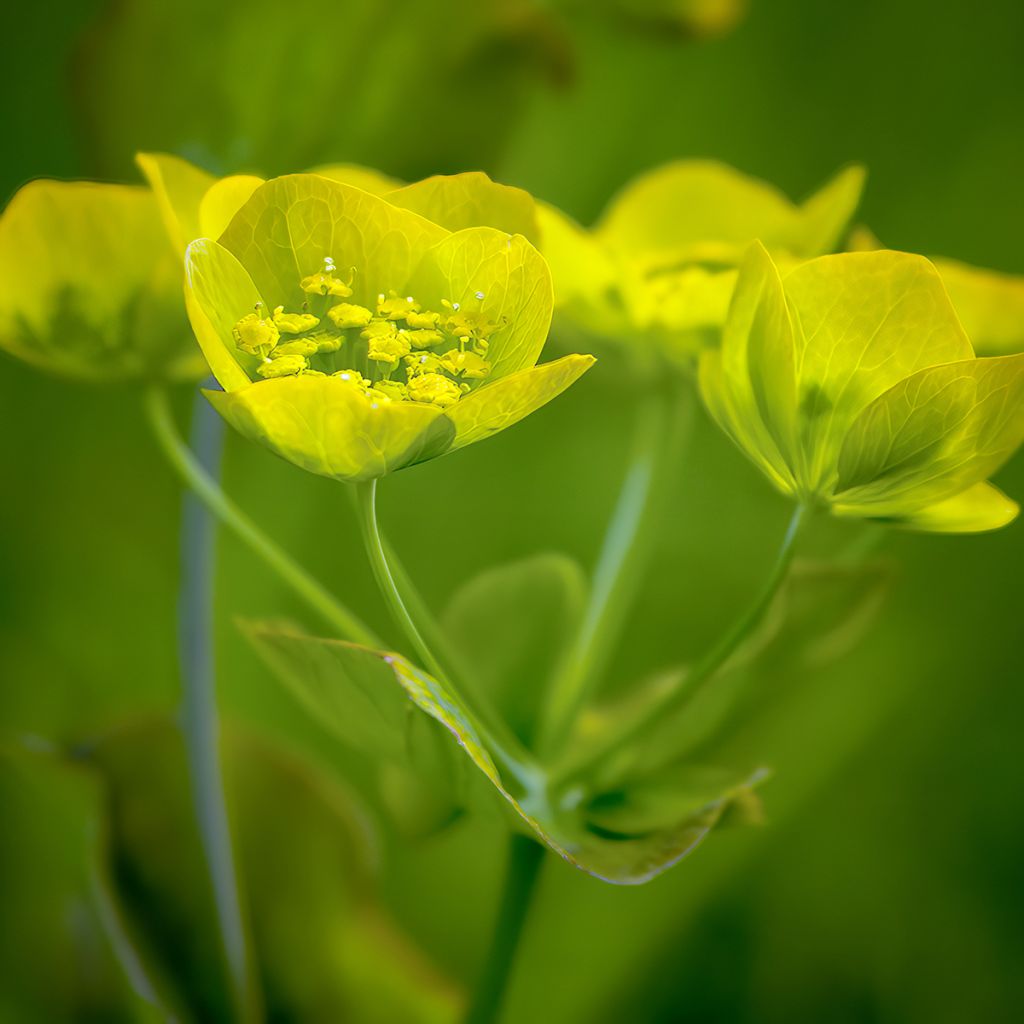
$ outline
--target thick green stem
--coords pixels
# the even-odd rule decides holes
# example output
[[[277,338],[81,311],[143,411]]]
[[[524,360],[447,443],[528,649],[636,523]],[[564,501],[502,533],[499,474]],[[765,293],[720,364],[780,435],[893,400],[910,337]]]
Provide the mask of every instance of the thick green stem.
[[[664,473],[678,452],[693,409],[691,396],[666,389],[646,395],[638,410],[631,457],[614,512],[609,524],[593,577],[589,603],[571,647],[550,690],[537,746],[543,756],[554,757],[570,732],[581,710],[592,696],[619,637],[644,572],[651,550],[652,522]]]
[[[799,534],[807,513],[806,506],[798,505],[791,518],[768,580],[755,600],[711,650],[692,667],[678,687],[667,691],[644,709],[643,713],[630,720],[626,726],[609,737],[607,742],[592,749],[582,758],[563,764],[556,772],[555,784],[586,775],[592,767],[623,749],[666,716],[676,712],[692,699],[703,685],[730,659],[761,621],[787,576]]]
[[[465,1024],[494,1024],[499,1018],[523,928],[527,918],[545,854],[544,848],[532,839],[515,833],[510,840],[505,883],[491,946],[484,968],[476,987],[472,1002],[464,1019]]]
[[[146,411],[155,436],[162,450],[184,481],[211,512],[315,611],[345,639],[375,648],[383,646],[381,640],[362,621],[339,602],[272,540],[258,528],[254,522],[234,504],[198,462],[177,431],[165,391],[154,386],[146,393]]]
[[[484,723],[478,720],[471,706],[459,692],[427,641],[404,596],[389,561],[379,526],[376,508],[376,479],[356,484],[357,507],[367,553],[380,590],[396,622],[404,631],[414,651],[428,671],[459,701],[474,727],[501,764],[526,788],[535,789],[537,782],[537,772],[527,753],[500,721]]]

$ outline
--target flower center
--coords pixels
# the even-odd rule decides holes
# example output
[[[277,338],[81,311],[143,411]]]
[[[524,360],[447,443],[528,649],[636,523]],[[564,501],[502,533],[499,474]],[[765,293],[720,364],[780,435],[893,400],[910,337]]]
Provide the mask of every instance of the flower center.
[[[486,356],[491,336],[506,325],[489,317],[479,308],[467,309],[445,299],[437,311],[424,309],[412,295],[378,294],[374,310],[345,300],[352,295],[353,268],[346,281],[339,277],[333,259],[326,257],[320,270],[301,279],[300,288],[309,297],[297,313],[278,305],[269,316],[261,303],[234,325],[233,334],[237,349],[259,360],[256,373],[266,379],[297,375],[332,376],[352,385],[374,401],[408,401],[447,407],[455,403],[487,377],[492,367]],[[476,291],[475,301],[481,304],[486,295]]]

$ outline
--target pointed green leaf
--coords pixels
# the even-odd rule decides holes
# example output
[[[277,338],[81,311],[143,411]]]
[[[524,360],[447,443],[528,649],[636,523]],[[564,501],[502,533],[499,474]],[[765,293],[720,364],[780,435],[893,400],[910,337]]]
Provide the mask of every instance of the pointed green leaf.
[[[469,172],[453,175],[436,175],[387,193],[386,199],[394,205],[411,210],[452,231],[481,226],[492,227],[511,235],[520,234],[536,245],[539,233],[534,201],[530,194],[520,189],[493,182],[484,172]]]
[[[121,379],[153,375],[169,378],[200,376],[205,366],[189,333],[182,306],[180,265],[168,245],[154,197],[144,188],[76,182],[34,181],[15,194],[0,220],[0,347],[44,369],[89,379]]]
[[[861,515],[897,516],[953,497],[995,472],[1024,441],[1024,354],[959,361],[925,369],[897,383],[868,406],[852,425],[841,451],[835,503],[845,515],[858,508]]]
[[[640,834],[617,834],[588,819],[586,805],[567,809],[547,795],[544,778],[529,773],[516,778],[501,771],[462,703],[443,685],[398,654],[368,651],[343,642],[308,637],[262,625],[248,629],[259,650],[272,649],[271,666],[340,735],[351,736],[359,729],[348,700],[354,685],[362,689],[377,687],[386,694],[382,669],[372,670],[366,660],[376,658],[392,679],[386,719],[399,727],[400,705],[411,706],[443,726],[455,757],[467,759],[495,789],[523,826],[564,859],[597,877],[618,884],[642,884],[681,859],[703,839],[731,804],[749,791],[749,782],[707,796],[700,803],[688,802],[684,813]],[[381,750],[395,750],[396,740],[382,741]],[[364,738],[356,740],[368,751],[372,745]]]
[[[201,228],[200,205],[206,192],[217,180],[214,176],[183,159],[169,154],[155,153],[136,153],[136,163],[156,197],[168,238],[176,252],[182,252],[193,239],[209,234]]]
[[[473,673],[472,686],[484,692],[516,734],[529,745],[542,698],[580,621],[587,594],[587,580],[580,565],[565,555],[543,554],[485,571],[465,585],[455,594],[442,619],[443,629]]]
[[[594,357],[587,355],[570,355],[557,360],[528,368],[477,389],[445,411],[445,418],[454,426],[455,434],[448,450],[455,450],[493,435],[513,425],[543,406],[563,392],[594,364]]]

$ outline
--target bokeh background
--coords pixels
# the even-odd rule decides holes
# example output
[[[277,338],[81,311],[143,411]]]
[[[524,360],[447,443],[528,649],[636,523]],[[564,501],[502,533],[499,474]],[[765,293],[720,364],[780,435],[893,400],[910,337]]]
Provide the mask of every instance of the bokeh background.
[[[401,177],[482,168],[589,221],[632,174],[675,156],[715,156],[802,198],[846,162],[864,161],[871,174],[860,216],[889,245],[1024,274],[1024,7],[1016,0],[871,0],[843,6],[806,0],[545,4],[525,0],[232,3],[57,0],[6,11],[0,191],[5,198],[32,176],[132,180],[135,149],[175,151],[216,171],[280,172],[331,160],[360,161]],[[893,568],[886,603],[857,648],[826,667],[764,678],[778,693],[748,752],[773,764],[763,827],[718,832],[680,867],[641,889],[616,889],[550,861],[514,976],[505,1021],[815,1022],[896,1024],[1017,1020],[1024,1001],[1024,791],[1020,752],[1024,718],[1024,526],[965,539],[892,535],[881,550]],[[6,358],[0,364],[0,735],[6,745],[80,741],[122,720],[175,711],[179,689],[174,637],[180,492],[145,428],[138,391],[56,381]],[[628,448],[631,398],[611,358],[559,402],[488,444],[395,476],[381,489],[382,519],[435,607],[486,565],[557,549],[591,565]],[[133,1019],[86,899],[89,844],[102,826],[79,779],[51,770],[43,753],[0,778],[0,1022]],[[652,570],[615,666],[623,682],[701,651],[763,577],[788,509],[703,419],[688,463],[680,468]],[[501,873],[501,831],[495,822],[467,822],[416,844],[380,839],[380,891],[388,912],[457,984],[479,969]],[[311,760],[339,785],[359,791],[362,770],[281,690],[236,631],[235,616],[287,616],[318,625],[231,537],[222,536],[217,584],[219,690],[224,717]],[[343,493],[232,437],[226,450],[226,487],[275,537],[381,629],[389,632]],[[996,482],[1024,498],[1024,458],[1017,456]],[[316,934],[297,929],[291,951],[316,964]],[[296,863],[309,892],[333,883]],[[294,877],[262,879],[291,901]],[[174,396],[183,423],[193,400],[185,387]]]

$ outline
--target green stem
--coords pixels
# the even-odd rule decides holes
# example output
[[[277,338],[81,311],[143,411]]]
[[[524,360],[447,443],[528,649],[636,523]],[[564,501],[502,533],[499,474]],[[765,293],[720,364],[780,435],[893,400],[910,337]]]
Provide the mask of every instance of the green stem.
[[[638,410],[630,461],[615,509],[608,526],[593,577],[589,602],[574,641],[550,690],[537,746],[543,756],[554,756],[571,731],[580,712],[592,696],[616,644],[632,604],[651,551],[652,522],[660,483],[679,448],[693,409],[692,399],[670,391],[655,391],[645,397]]]
[[[514,962],[515,955],[536,887],[545,852],[544,847],[522,834],[513,834],[510,841],[505,883],[491,946],[484,968],[475,990],[472,1002],[464,1019],[464,1024],[493,1024],[498,1020]]]
[[[588,751],[584,757],[560,766],[553,784],[559,784],[584,775],[598,763],[611,757],[668,715],[677,711],[694,698],[701,687],[732,657],[761,621],[788,575],[798,538],[807,515],[807,506],[798,505],[792,515],[768,580],[754,601],[719,641],[687,674],[679,686],[667,691],[604,743]]]
[[[302,568],[225,495],[223,491],[198,462],[177,431],[165,390],[155,386],[146,391],[145,405],[148,419],[161,449],[182,478],[209,510],[255,554],[261,558],[282,580],[345,639],[379,649],[383,644],[370,628],[339,602],[317,581]]]
[[[424,636],[396,579],[395,572],[390,565],[379,526],[376,507],[376,479],[356,484],[357,507],[365,545],[375,578],[396,622],[404,631],[414,651],[430,674],[438,680],[460,704],[483,741],[507,770],[527,789],[534,790],[537,784],[537,771],[528,754],[509,731],[498,722],[483,724],[472,711],[470,706],[453,683]],[[501,731],[501,739],[495,734]]]

